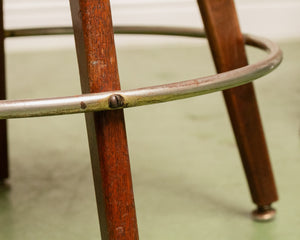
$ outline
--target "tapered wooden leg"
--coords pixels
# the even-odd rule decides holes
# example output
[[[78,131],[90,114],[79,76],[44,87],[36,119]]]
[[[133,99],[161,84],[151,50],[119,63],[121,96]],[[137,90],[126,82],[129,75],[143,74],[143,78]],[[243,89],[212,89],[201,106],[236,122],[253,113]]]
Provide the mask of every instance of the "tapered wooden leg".
[[[114,111],[110,111],[86,114],[86,118],[93,172],[96,196],[99,216],[102,240],[122,239],[131,240],[138,239],[138,234],[130,168],[125,127],[123,112],[121,109]],[[82,89],[83,93],[90,93],[107,91],[120,89],[112,23],[109,0],[70,0],[73,24]],[[85,108],[85,103],[81,102],[81,107]]]
[[[258,210],[255,214],[255,218],[265,217],[268,218],[275,214],[270,207],[271,203],[277,200],[278,198],[272,171],[257,104],[253,84],[248,84],[240,87],[227,90],[223,92],[229,114],[237,142],[253,200],[258,206]],[[233,0],[198,0],[198,2],[210,45],[215,64],[218,72],[223,72],[247,65],[247,60],[245,51],[243,38],[241,34]]]
[[[7,178],[8,178],[9,174],[8,165],[8,156],[7,135],[7,121],[5,120],[0,120],[0,181],[2,181]],[[6,99],[6,95],[5,76],[5,59],[4,44],[4,40],[3,19],[3,0],[0,0],[0,99]]]

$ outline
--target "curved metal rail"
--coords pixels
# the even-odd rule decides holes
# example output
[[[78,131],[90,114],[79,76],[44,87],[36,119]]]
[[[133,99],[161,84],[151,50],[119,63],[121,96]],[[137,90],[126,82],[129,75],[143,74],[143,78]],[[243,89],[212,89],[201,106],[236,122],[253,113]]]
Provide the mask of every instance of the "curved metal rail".
[[[164,102],[186,98],[201,95],[234,87],[248,83],[274,70],[280,63],[282,59],[282,53],[278,46],[269,40],[251,35],[244,35],[246,44],[256,47],[268,52],[268,56],[260,62],[230,71],[210,76],[198,78],[191,80],[130,90],[105,92],[66,97],[51,98],[27,100],[6,100],[0,101],[0,119],[32,117],[67,114],[81,113],[95,111],[111,110]],[[204,30],[191,28],[157,27],[122,26],[114,28],[115,33],[124,34],[144,34],[182,36],[204,38],[205,34]],[[72,28],[66,27],[60,28],[27,29],[23,30],[6,30],[5,37],[11,37],[70,34],[72,33]]]

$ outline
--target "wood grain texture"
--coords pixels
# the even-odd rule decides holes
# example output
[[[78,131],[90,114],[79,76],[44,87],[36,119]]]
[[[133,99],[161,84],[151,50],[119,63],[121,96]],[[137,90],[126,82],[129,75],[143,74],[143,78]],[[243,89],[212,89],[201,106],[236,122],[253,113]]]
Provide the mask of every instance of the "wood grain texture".
[[[266,144],[259,112],[253,85],[252,83],[224,91],[223,93],[242,160],[253,201],[260,206],[270,204],[278,199],[277,193]],[[244,42],[240,30],[237,16],[233,0],[218,0],[214,1],[208,0],[198,0],[198,2],[215,63],[218,72],[223,72],[248,65],[244,46]]]
[[[118,110],[114,111],[108,111],[86,114],[86,119],[91,156],[94,180],[101,232],[102,239],[138,239],[138,234],[131,175],[123,110]],[[114,41],[110,5],[109,0],[70,0],[73,24],[82,89],[83,93],[93,93],[120,89],[116,55]]]
[[[9,171],[8,154],[7,133],[7,121],[5,120],[0,120],[0,181],[5,179],[9,177]],[[6,95],[5,70],[5,60],[4,39],[3,18],[3,0],[0,0],[0,99],[6,99]]]

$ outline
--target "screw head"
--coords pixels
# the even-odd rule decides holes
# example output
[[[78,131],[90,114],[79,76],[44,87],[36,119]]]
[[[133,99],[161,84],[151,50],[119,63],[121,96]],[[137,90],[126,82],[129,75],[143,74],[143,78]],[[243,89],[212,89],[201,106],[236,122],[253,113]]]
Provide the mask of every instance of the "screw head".
[[[120,95],[117,94],[110,96],[108,101],[110,109],[111,108],[119,108],[123,106],[124,106],[124,98]]]

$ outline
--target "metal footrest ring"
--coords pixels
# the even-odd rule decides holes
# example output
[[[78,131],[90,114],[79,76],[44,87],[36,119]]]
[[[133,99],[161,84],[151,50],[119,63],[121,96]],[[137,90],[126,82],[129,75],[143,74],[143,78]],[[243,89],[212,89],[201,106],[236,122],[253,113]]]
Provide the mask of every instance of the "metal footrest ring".
[[[191,97],[206,94],[239,86],[250,82],[267,74],[276,68],[282,60],[282,53],[279,47],[270,40],[255,36],[248,35],[244,35],[245,43],[268,52],[267,57],[260,62],[230,71],[210,76],[200,78],[167,84],[148,87],[131,90],[123,90],[80,95],[76,96],[52,98],[25,100],[4,100],[0,101],[0,119],[17,118],[45,116],[80,113],[95,111],[101,111],[140,106],[150,104],[159,103]],[[177,36],[205,38],[205,33],[203,29],[190,28],[158,27],[121,26],[114,27],[115,33],[124,34],[143,34]],[[46,35],[72,34],[72,28],[68,27],[63,27],[59,28],[53,28],[14,30],[7,30],[4,36],[11,37]]]

